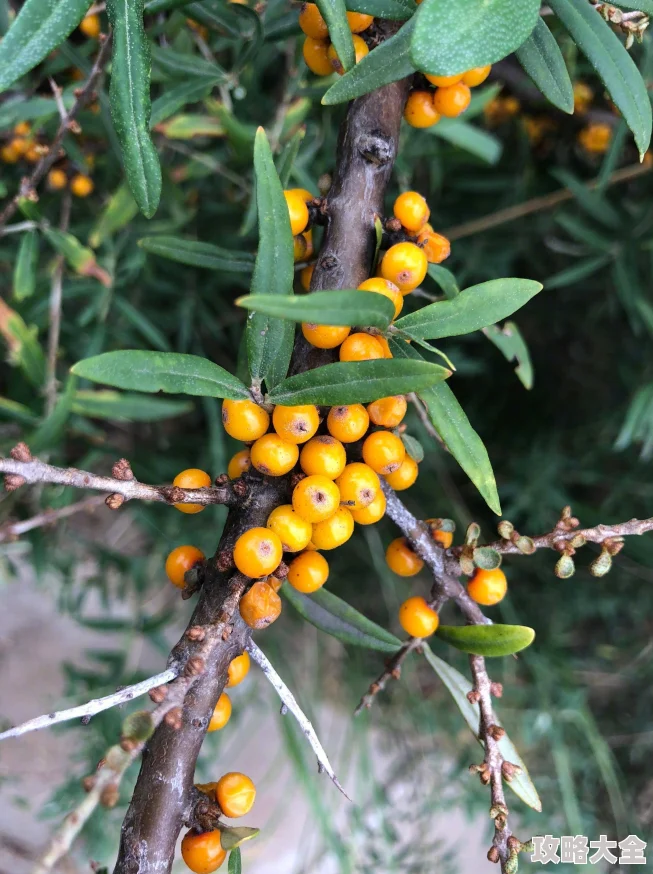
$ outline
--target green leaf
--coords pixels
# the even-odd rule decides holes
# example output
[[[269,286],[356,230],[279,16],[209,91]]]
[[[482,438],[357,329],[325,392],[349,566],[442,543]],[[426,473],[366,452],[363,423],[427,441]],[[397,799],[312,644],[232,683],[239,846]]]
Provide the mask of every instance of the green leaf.
[[[622,114],[633,134],[642,158],[648,147],[651,137],[652,117],[651,104],[644,81],[629,53],[609,25],[586,0],[552,0],[550,6],[569,32],[579,48],[587,57],[604,83],[615,104]]]
[[[495,63],[514,51],[528,38],[538,20],[540,4],[539,0],[458,0],[454,3],[443,0],[424,0],[417,11],[415,30],[411,46],[412,59],[417,68],[425,72],[442,76],[452,75],[477,67]]]
[[[569,172],[562,168],[553,168],[551,173],[560,183],[571,191],[579,207],[591,218],[597,222],[613,230],[618,229],[622,226],[622,220],[618,212],[607,199],[601,191],[590,188]]]
[[[456,279],[453,273],[441,265],[429,264],[428,270],[428,274],[440,287],[444,293],[447,299],[451,300],[459,294],[460,290]]]
[[[20,367],[28,381],[37,389],[42,389],[45,378],[45,356],[38,339],[38,330],[36,326],[28,326],[20,315],[9,307],[0,296],[0,334],[6,345],[8,352],[8,360],[11,365]]]
[[[416,439],[408,434],[405,433],[401,435],[401,439],[405,447],[407,454],[417,462],[420,463],[424,460],[424,450],[421,443]]]
[[[194,408],[191,401],[171,400],[160,397],[148,397],[137,393],[131,394],[108,390],[79,390],[75,396],[72,409],[74,413],[88,417],[117,421],[142,421],[146,422],[159,421],[188,413]]]
[[[509,278],[487,281],[466,289],[451,300],[437,302],[426,306],[398,320],[395,324],[396,328],[422,339],[435,339],[469,333],[495,323],[509,316],[523,305],[542,289],[542,284],[533,280]]]
[[[653,16],[653,0],[612,0],[611,6],[612,5],[626,9],[637,10]]]
[[[597,272],[603,267],[613,261],[613,256],[610,252],[605,254],[587,257],[581,260],[571,266],[560,271],[545,280],[545,288],[549,290],[566,287],[590,276]]]
[[[255,837],[259,834],[260,829],[249,827],[232,827],[221,825],[219,829],[220,831],[220,840],[222,848],[227,851],[237,850],[242,843]]]
[[[251,272],[254,267],[254,257],[248,253],[224,249],[209,243],[172,236],[155,236],[144,238],[138,241],[138,245],[143,248],[146,252],[195,267],[232,272]]]
[[[493,624],[487,625],[439,626],[436,634],[442,641],[455,648],[464,652],[489,657],[498,657],[510,655],[528,647],[534,641],[535,633],[533,629],[526,626]]]
[[[162,180],[158,154],[150,136],[150,71],[151,67],[150,46],[143,27],[143,0],[107,0],[107,13],[113,29],[113,42],[110,93],[111,115],[120,144],[126,177],[133,195],[141,211],[148,219],[155,214],[160,199]]]
[[[497,325],[488,326],[484,331],[485,336],[495,345],[509,362],[516,361],[518,365],[515,369],[515,373],[526,389],[531,389],[533,385],[533,368],[528,347],[517,325],[513,321],[508,321],[501,328]]]
[[[89,6],[89,0],[26,0],[6,35],[0,44],[0,92],[5,90],[18,79],[42,61],[56,47],[66,39],[82,20]]]
[[[430,665],[445,685],[475,738],[480,741],[478,736],[480,720],[479,704],[473,704],[468,700],[467,695],[472,689],[472,684],[460,673],[433,653],[428,644],[424,642],[423,647],[425,657]],[[542,809],[541,802],[525,765],[507,734],[499,741],[499,748],[504,759],[518,766],[522,772],[507,785],[523,802],[540,813]]]
[[[330,39],[335,49],[339,59],[345,71],[351,70],[355,64],[355,55],[351,30],[349,28],[346,12],[345,0],[315,0],[320,12],[328,27]]]
[[[275,163],[280,181],[283,188],[288,186],[292,170],[298,154],[301,145],[305,137],[306,129],[301,126],[295,133],[287,144]]]
[[[574,108],[573,86],[561,51],[553,35],[544,21],[540,18],[530,36],[516,51],[516,55],[521,65],[537,87],[552,104],[567,113],[573,114]]]
[[[393,36],[379,45],[327,90],[321,101],[323,105],[331,105],[349,101],[357,97],[375,90],[382,86],[401,79],[415,72],[415,67],[409,57],[410,41],[413,29],[412,19]]]
[[[38,422],[38,418],[30,408],[13,400],[0,396],[0,419],[6,419],[18,422],[23,425],[32,426]]]
[[[36,279],[39,249],[39,236],[37,231],[33,230],[25,233],[21,239],[13,275],[13,295],[16,300],[21,301],[33,295],[36,287]]]
[[[109,237],[127,225],[138,212],[138,207],[127,185],[123,183],[111,197],[95,224],[89,236],[90,247],[97,248]]]
[[[341,599],[323,588],[310,595],[301,594],[286,582],[282,585],[282,592],[303,618],[322,631],[345,643],[389,653],[395,652],[401,645],[401,641],[393,635],[371,621]]]
[[[240,848],[236,847],[229,855],[228,866],[228,874],[242,874],[242,865]]]
[[[69,266],[77,273],[82,276],[93,277],[106,287],[110,287],[112,283],[109,274],[97,263],[94,252],[85,246],[72,234],[46,226],[43,229],[43,235],[56,251],[63,256]]]
[[[289,405],[310,404],[333,405],[371,402],[377,398],[423,390],[447,378],[451,372],[441,366],[424,361],[390,360],[385,359],[329,364],[288,378],[269,393],[269,402],[276,404]]]
[[[418,8],[416,3],[411,0],[345,0],[347,10],[361,13],[370,14],[377,18],[381,18],[389,20],[406,20],[412,17]]]
[[[83,378],[119,388],[143,392],[159,392],[233,399],[248,399],[249,395],[247,388],[235,377],[208,359],[193,355],[139,350],[123,350],[103,353],[80,361],[71,368],[71,372]]]
[[[58,398],[52,412],[42,421],[34,432],[28,436],[28,444],[35,453],[41,452],[46,449],[50,449],[57,445],[65,436],[66,428],[72,411],[72,407],[77,381],[73,375],[68,377],[64,390]]]
[[[197,102],[208,95],[214,85],[220,80],[216,77],[212,80],[208,79],[192,80],[181,83],[171,88],[167,88],[152,104],[150,127],[154,128],[187,104]]]
[[[491,165],[496,164],[501,157],[503,146],[500,140],[495,136],[461,119],[447,118],[441,118],[437,124],[426,129],[427,132],[444,140],[464,150]]]
[[[228,79],[228,75],[225,70],[216,63],[212,62],[191,54],[174,51],[168,47],[164,48],[156,46],[151,50],[155,68],[171,79],[182,79],[186,81],[190,78],[201,78],[211,82],[219,81],[225,83]]]
[[[265,131],[260,127],[256,134],[254,149],[254,162],[259,230],[259,244],[251,286],[252,295],[264,295],[285,296],[292,292],[294,275],[293,241],[288,210]],[[249,316],[247,328],[247,341],[249,368],[253,380],[259,381],[266,380],[267,388],[272,388],[285,377],[290,362],[295,328],[293,322],[255,312]]]
[[[259,313],[293,321],[344,326],[370,326],[386,330],[394,315],[394,305],[390,300],[382,295],[354,290],[331,291],[327,290],[299,296],[291,295],[252,295],[242,297],[236,300],[237,304],[250,310],[255,310]]]

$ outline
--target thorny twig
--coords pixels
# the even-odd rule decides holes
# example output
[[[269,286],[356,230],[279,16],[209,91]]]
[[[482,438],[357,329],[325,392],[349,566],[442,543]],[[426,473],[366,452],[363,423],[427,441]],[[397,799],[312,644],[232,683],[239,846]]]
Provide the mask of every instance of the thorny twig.
[[[103,505],[105,500],[102,496],[93,496],[60,508],[47,510],[28,519],[14,522],[8,522],[0,526],[0,543],[15,540],[22,535],[34,529],[47,526],[81,512]]]

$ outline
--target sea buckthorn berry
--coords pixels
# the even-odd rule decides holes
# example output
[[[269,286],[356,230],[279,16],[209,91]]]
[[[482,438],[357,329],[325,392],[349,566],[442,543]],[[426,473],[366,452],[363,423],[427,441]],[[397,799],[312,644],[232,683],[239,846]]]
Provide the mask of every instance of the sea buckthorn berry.
[[[436,520],[434,519],[426,519],[426,524],[430,526],[432,538],[446,549],[450,547],[453,541],[453,531],[447,531],[434,527]]]
[[[415,483],[418,475],[418,464],[412,457],[406,454],[404,459],[399,468],[395,471],[385,475],[385,479],[392,489],[396,491],[402,491],[407,489]]]
[[[425,74],[426,79],[433,85],[437,87],[447,87],[455,85],[463,79],[464,73],[448,76],[440,76],[428,74]]]
[[[227,852],[221,847],[221,831],[216,829],[211,831],[199,833],[192,831],[187,832],[181,843],[181,853],[186,866],[195,874],[210,874],[220,868],[227,856]]]
[[[364,462],[377,473],[387,475],[399,470],[406,456],[405,446],[398,436],[389,431],[377,431],[370,434],[363,443],[362,452]]]
[[[346,12],[349,29],[352,33],[357,34],[361,33],[371,25],[375,16],[367,14],[354,12]]]
[[[350,511],[355,523],[362,525],[369,525],[378,522],[384,515],[386,511],[386,499],[383,491],[380,489],[372,502],[366,507],[357,510],[355,509]]]
[[[251,467],[250,448],[246,448],[234,454],[234,455],[229,462],[227,469],[228,477],[233,480],[238,478]]]
[[[462,75],[462,82],[470,88],[475,87],[483,83],[489,76],[491,69],[491,65],[484,66],[473,68]]]
[[[303,471],[307,476],[316,475],[324,476],[334,481],[343,471],[347,461],[345,448],[340,441],[331,436],[321,435],[311,439],[301,450],[299,462]]]
[[[400,291],[394,283],[380,277],[372,277],[359,285],[357,290],[369,291],[381,294],[391,300],[395,308],[394,318],[398,317],[403,307],[403,297]]]
[[[209,733],[214,731],[221,730],[227,723],[231,717],[232,709],[231,702],[228,695],[223,692],[220,696],[212,714],[207,730]]]
[[[378,399],[367,406],[367,411],[373,424],[386,428],[393,428],[397,426],[402,422],[407,410],[407,402],[405,396],[401,395],[396,395]]]
[[[469,105],[471,98],[471,93],[469,87],[461,82],[447,87],[438,88],[433,95],[433,103],[436,111],[446,117],[456,117],[466,110]]]
[[[307,259],[313,256],[314,250],[313,239],[313,235],[312,229],[307,230],[302,235],[306,241],[306,251],[304,257]]]
[[[0,149],[0,157],[3,162],[7,164],[14,164],[19,160],[20,156],[11,142]]]
[[[450,255],[451,247],[449,240],[442,235],[435,233],[432,229],[430,225],[426,225],[424,229],[418,234],[417,243],[425,254],[428,262],[438,264],[445,260]]]
[[[36,147],[32,140],[21,137],[16,137],[11,141],[11,145],[15,152],[20,156],[26,155],[29,150]],[[38,153],[34,153],[38,155],[37,160],[41,158],[41,152]]]
[[[94,189],[94,183],[87,175],[81,174],[76,174],[72,179],[70,183],[70,191],[77,197],[84,198],[90,195]]]
[[[16,124],[13,129],[13,133],[18,137],[27,137],[31,131],[31,127],[29,123],[25,121]]]
[[[352,37],[355,54],[355,63],[357,64],[369,53],[369,49],[366,43],[361,37],[354,34]],[[343,75],[345,71],[335,49],[332,43],[327,50],[327,56],[330,62],[332,69],[336,71],[339,75]]]
[[[248,652],[244,652],[235,658],[230,662],[228,669],[228,677],[227,688],[232,688],[240,684],[248,674],[250,669],[250,658]]]
[[[208,473],[199,469],[192,468],[183,471],[176,476],[173,481],[173,486],[188,489],[198,489],[210,487],[212,483],[211,478]],[[205,509],[204,505],[195,503],[177,503],[173,507],[186,514],[197,514]]]
[[[413,191],[407,191],[398,196],[394,203],[393,209],[394,215],[401,223],[403,227],[407,230],[415,233],[421,230],[428,221],[430,214],[430,210],[424,197],[418,193]]]
[[[300,444],[309,440],[317,431],[320,421],[318,409],[315,405],[286,406],[278,405],[274,409],[272,419],[273,425],[278,435],[290,443]]]
[[[243,620],[251,629],[258,630],[265,628],[274,622],[280,615],[282,606],[280,597],[272,586],[265,581],[259,581],[254,583],[242,597],[239,604],[239,611]]]
[[[316,40],[327,40],[329,36],[328,27],[316,4],[312,3],[303,3],[301,9],[299,16],[299,26],[306,36],[310,37]]]
[[[312,475],[303,479],[295,486],[292,496],[292,507],[305,520],[313,524],[323,521],[333,515],[339,506],[341,497],[338,486],[331,480],[324,476]]]
[[[583,114],[588,110],[594,97],[594,92],[586,83],[580,82],[575,82],[573,86],[574,108],[574,113]],[[16,128],[13,132],[17,133]]]
[[[420,248],[411,242],[402,242],[392,246],[384,255],[381,264],[381,269],[383,277],[393,282],[405,296],[420,285],[426,275],[428,264],[426,256]]]
[[[276,434],[269,433],[262,436],[251,446],[251,463],[261,473],[271,476],[282,476],[289,472],[296,465],[299,455],[298,446],[283,439]]]
[[[309,291],[314,270],[315,266],[314,263],[303,268],[300,273],[300,282],[302,287],[305,291]],[[304,334],[306,336],[305,331]]]
[[[413,90],[409,95],[404,110],[404,119],[411,126],[415,128],[422,129],[431,127],[437,123],[441,117],[440,113],[436,109],[433,102],[433,95],[430,91],[418,90]]]
[[[386,551],[386,561],[391,570],[399,576],[408,577],[416,575],[422,569],[424,562],[410,547],[405,537],[399,537],[391,542]]]
[[[336,548],[348,541],[354,532],[354,520],[350,511],[344,507],[339,507],[334,514],[327,519],[312,526],[312,541],[317,550],[328,550]]]
[[[578,135],[578,141],[582,148],[589,153],[594,154],[601,154],[606,151],[612,138],[612,128],[609,124],[603,123],[592,123],[583,128]]]
[[[66,187],[67,181],[67,175],[61,168],[54,168],[47,174],[47,185],[52,190],[60,190]]]
[[[203,552],[197,548],[191,545],[183,545],[177,547],[171,551],[167,557],[165,564],[165,572],[171,582],[177,587],[183,589],[185,586],[185,574],[198,563],[204,560],[205,556]]]
[[[406,633],[413,637],[422,638],[430,637],[437,630],[439,623],[439,615],[430,607],[422,596],[415,596],[406,600],[399,609],[399,622]]]
[[[333,69],[328,54],[329,43],[325,41],[315,39],[311,37],[307,37],[304,41],[303,46],[303,57],[307,66],[315,75],[322,76],[327,76],[333,74]]]
[[[327,560],[317,551],[307,551],[294,558],[290,564],[287,580],[291,586],[302,593],[309,594],[316,591],[324,585],[329,575],[329,566]]]
[[[291,227],[293,236],[300,234],[305,230],[308,223],[309,217],[308,209],[306,204],[302,197],[294,191],[284,191],[284,195],[288,209]]]
[[[298,515],[293,509],[291,505],[287,504],[275,508],[268,517],[266,527],[275,532],[280,538],[284,551],[291,552],[298,552],[306,548],[312,537],[312,528],[311,524]]]
[[[29,144],[28,141],[14,140],[14,146],[24,157],[27,162],[32,163],[37,163],[47,151],[47,149],[44,150],[42,146],[33,143]],[[76,196],[85,197],[93,190],[93,184],[89,178],[84,176],[83,179],[86,180],[84,183],[80,183],[80,190],[85,192]],[[86,181],[89,182],[91,186],[90,190],[86,192]]]
[[[384,358],[384,351],[375,336],[361,332],[348,335],[340,347],[339,354],[340,361],[346,362],[372,360]]]
[[[312,323],[302,323],[302,332],[306,340],[312,345],[318,348],[327,349],[335,348],[341,345],[350,333],[351,328],[347,326],[319,325]]]
[[[216,792],[217,802],[226,817],[236,818],[247,814],[254,804],[256,793],[254,784],[250,778],[241,773],[233,772],[224,775],[217,783]]]
[[[261,407],[249,400],[233,400],[225,399],[222,405],[222,422],[226,432],[235,439],[244,442],[251,442],[256,440],[268,431],[270,420],[269,414]]]
[[[254,527],[243,533],[236,542],[233,555],[235,565],[242,574],[252,578],[258,578],[273,573],[281,562],[283,551],[281,541],[277,534],[263,527]]]
[[[310,202],[316,197],[311,192],[306,189],[302,188],[297,188],[293,189],[287,189],[288,193],[298,195],[306,203]]]
[[[347,465],[336,482],[340,491],[340,499],[342,504],[352,510],[359,510],[371,504],[380,490],[380,482],[377,473],[366,464],[358,462],[354,462]]]
[[[89,38],[97,38],[101,29],[101,25],[99,16],[95,14],[87,14],[79,25],[80,31]]]
[[[492,570],[486,570],[478,568],[467,586],[468,592],[471,598],[478,603],[485,606],[492,606],[498,603],[504,598],[507,591],[507,580],[503,571],[499,568]]]
[[[308,246],[304,234],[299,234],[293,237],[293,256],[295,262],[303,260],[305,258]]]
[[[369,426],[369,415],[365,407],[360,404],[337,406],[331,408],[327,417],[327,427],[331,435],[343,443],[355,442],[363,437]]]

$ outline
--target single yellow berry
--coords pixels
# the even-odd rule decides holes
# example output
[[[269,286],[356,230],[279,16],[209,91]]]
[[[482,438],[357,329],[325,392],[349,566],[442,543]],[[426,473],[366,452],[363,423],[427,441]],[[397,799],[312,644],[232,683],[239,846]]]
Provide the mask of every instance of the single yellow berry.
[[[367,410],[360,404],[333,406],[327,415],[327,428],[332,436],[343,443],[356,442],[364,436],[369,426],[369,416]]]
[[[173,486],[186,489],[197,489],[208,488],[213,484],[209,474],[199,469],[192,468],[183,471],[177,475],[173,481]],[[205,509],[204,505],[196,503],[175,503],[175,508],[186,514],[197,514]]]
[[[368,506],[373,501],[380,489],[380,482],[377,473],[366,464],[358,462],[354,462],[347,465],[336,481],[337,486],[340,490],[340,499],[342,504],[351,510],[358,510]]]
[[[352,33],[359,34],[368,28],[372,23],[374,19],[374,16],[369,14],[353,12],[346,12],[349,29]]]
[[[324,476],[334,481],[343,471],[347,461],[345,448],[340,441],[331,436],[323,435],[312,438],[302,449],[299,458],[301,468],[307,476],[314,475]]]
[[[303,57],[307,66],[314,74],[322,77],[331,75],[333,71],[330,60],[328,56],[329,42],[308,37],[306,37],[303,44]]]
[[[280,538],[284,551],[291,552],[298,552],[306,548],[312,537],[312,526],[294,511],[291,505],[281,505],[272,511],[267,520],[266,527],[275,532]]]
[[[436,110],[433,101],[433,95],[430,91],[418,90],[414,90],[409,94],[404,111],[404,119],[410,126],[419,129],[423,129],[431,127],[439,121],[441,117],[440,113]]]
[[[222,729],[230,719],[232,711],[232,706],[228,695],[223,692],[220,696],[212,714],[207,731],[210,733]]]
[[[305,230],[309,220],[309,215],[307,205],[300,195],[293,191],[284,191],[284,195],[288,209],[291,228],[293,236],[300,234]]]
[[[430,608],[425,599],[419,596],[415,596],[406,600],[401,606],[399,612],[399,622],[406,633],[413,637],[422,638],[430,637],[437,629],[439,624],[439,617],[436,611]]]
[[[363,461],[377,473],[385,475],[391,474],[399,469],[406,456],[405,448],[401,438],[389,431],[381,431],[372,432],[364,441],[362,449]]]
[[[318,475],[313,475],[304,478],[295,486],[292,496],[292,505],[296,513],[309,523],[314,524],[329,518],[338,509],[340,502],[340,492],[337,485],[331,480],[326,477]]]
[[[417,239],[417,243],[424,253],[428,262],[438,264],[450,256],[451,246],[449,240],[442,235],[436,233],[432,230],[431,226],[427,224],[418,235]]]
[[[380,488],[378,493],[371,503],[366,507],[356,510],[352,510],[351,513],[355,523],[362,525],[369,525],[378,522],[384,515],[386,511],[386,499],[383,492]]]
[[[262,436],[251,446],[251,462],[254,468],[267,476],[282,476],[289,472],[296,465],[299,455],[299,450],[297,444],[288,442],[276,434],[270,433]]]
[[[358,64],[369,52],[369,48],[363,39],[355,33],[352,37],[355,53],[355,63]],[[332,69],[336,71],[339,75],[343,75],[345,71],[335,49],[332,43],[327,50],[327,56],[330,62]]]
[[[216,799],[225,816],[235,818],[247,814],[254,804],[256,793],[254,784],[250,778],[241,773],[231,772],[221,777],[216,786]]]
[[[346,339],[352,329],[347,326],[319,325],[312,323],[302,323],[302,332],[306,340],[312,345],[318,348],[327,349],[335,348],[340,345]]]
[[[469,87],[461,82],[447,87],[438,87],[433,97],[433,103],[436,111],[446,117],[456,117],[466,110],[469,105],[471,98],[471,93]]]
[[[324,585],[328,578],[329,572],[328,561],[317,551],[307,551],[294,558],[290,564],[287,580],[291,586],[302,593],[309,594],[316,591]]]
[[[251,442],[256,440],[268,431],[270,417],[266,410],[249,400],[234,400],[224,399],[222,406],[222,422],[226,432],[235,439],[244,442]]]
[[[426,256],[420,248],[411,242],[402,242],[392,246],[384,255],[381,264],[381,270],[383,277],[393,282],[405,296],[420,285],[426,275],[428,264]]]
[[[47,185],[52,191],[64,189],[67,183],[67,176],[64,170],[58,168],[54,168],[47,174]]]
[[[31,126],[28,122],[24,121],[16,124],[12,132],[18,137],[27,137],[31,132]]]
[[[462,82],[470,88],[475,87],[483,83],[489,76],[491,69],[491,65],[484,66],[473,68],[462,75]]]
[[[165,564],[165,572],[171,582],[177,587],[181,589],[185,588],[185,574],[198,563],[204,561],[205,557],[204,553],[197,548],[191,545],[182,545],[172,550],[167,557]]]
[[[228,477],[233,480],[238,478],[251,468],[250,448],[246,448],[234,454],[234,455],[229,462],[227,469]]]
[[[413,485],[417,478],[418,474],[418,466],[416,461],[410,456],[406,454],[404,459],[399,468],[395,471],[385,475],[386,481],[394,491],[403,491]]]
[[[248,674],[250,669],[250,658],[248,652],[244,652],[235,658],[230,662],[228,669],[228,678],[227,687],[232,688],[240,684]]]
[[[492,606],[498,603],[505,597],[507,590],[507,580],[503,571],[499,568],[492,570],[484,570],[479,568],[475,572],[473,577],[467,585],[467,590],[471,598],[478,603],[485,606]]]
[[[186,866],[195,874],[212,874],[223,864],[228,854],[221,846],[221,831],[216,829],[211,831],[199,833],[192,831],[187,832],[181,843],[181,853]]]
[[[398,317],[403,307],[403,296],[395,284],[381,277],[372,277],[359,285],[357,290],[369,291],[381,294],[391,300],[395,308],[394,318]]]
[[[410,547],[405,537],[399,537],[390,543],[386,551],[386,561],[391,570],[399,576],[408,577],[416,575],[422,569],[424,562]]]
[[[77,197],[84,198],[90,195],[94,189],[94,184],[90,177],[83,174],[75,174],[70,183],[70,191]]]
[[[299,26],[306,36],[310,37],[315,40],[327,40],[329,37],[328,27],[316,4],[312,3],[303,3],[299,15]]]
[[[311,282],[315,266],[314,263],[303,268],[300,273],[300,281],[302,288],[306,291],[310,291]]]
[[[306,443],[316,432],[320,423],[319,413],[316,405],[283,406],[279,405],[274,408],[272,419],[273,425],[278,435],[288,442],[297,444]]]
[[[280,615],[282,606],[280,597],[272,586],[266,581],[259,581],[254,583],[242,597],[239,604],[239,611],[242,619],[251,629],[258,630],[265,628],[274,622]]]
[[[440,76],[428,74],[425,74],[426,79],[433,85],[437,87],[447,87],[455,85],[463,79],[464,73],[447,76]]]
[[[407,402],[405,396],[401,395],[382,398],[369,404],[366,409],[373,424],[386,428],[395,428],[402,422],[407,410]]]
[[[430,214],[430,210],[424,197],[417,192],[413,191],[407,191],[398,196],[394,203],[393,210],[395,216],[401,223],[404,228],[412,233],[416,233],[420,231],[428,221]]]
[[[80,31],[86,36],[90,38],[96,38],[99,36],[101,29],[101,24],[99,16],[95,14],[91,14],[85,16],[79,26]]]
[[[328,550],[336,548],[348,541],[354,532],[354,519],[349,509],[340,506],[333,515],[326,519],[313,525],[311,541],[318,550]]]
[[[253,527],[242,534],[237,540],[234,548],[233,557],[237,569],[244,575],[255,579],[273,573],[281,562],[283,549],[279,536],[274,532],[262,527]]]

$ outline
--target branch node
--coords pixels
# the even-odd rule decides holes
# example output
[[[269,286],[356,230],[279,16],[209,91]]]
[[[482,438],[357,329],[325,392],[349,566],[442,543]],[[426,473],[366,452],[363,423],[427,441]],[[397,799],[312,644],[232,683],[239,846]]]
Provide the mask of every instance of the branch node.
[[[164,718],[165,723],[174,730],[179,730],[182,726],[182,709],[180,706],[176,706],[167,712]]]
[[[186,634],[187,638],[191,640],[200,642],[204,640],[206,633],[205,629],[201,626],[192,626],[187,629]]]
[[[105,503],[108,508],[112,510],[118,510],[123,505],[125,501],[125,497],[118,493],[112,493],[107,496]]]
[[[130,481],[135,479],[130,463],[127,459],[122,458],[115,462],[112,468],[112,475],[115,479],[123,481]]]
[[[149,692],[149,696],[153,703],[158,704],[162,703],[167,696],[168,692],[168,687],[163,685],[154,688]]]
[[[395,157],[395,149],[394,144],[390,138],[378,131],[373,131],[370,133],[361,133],[357,140],[356,146],[360,154],[369,162],[377,166],[381,166],[393,162]]]
[[[10,450],[10,454],[11,458],[17,461],[28,463],[34,459],[29,448],[25,442],[20,442]]]
[[[22,476],[17,474],[6,474],[4,477],[4,482],[5,490],[10,493],[16,490],[22,486],[26,483],[26,479]]]
[[[204,671],[206,666],[204,659],[197,657],[193,657],[187,661],[184,671],[184,675],[187,677],[193,677],[201,675]]]
[[[492,846],[488,852],[487,857],[489,861],[496,864],[500,861],[500,854],[498,849],[496,846]]]

